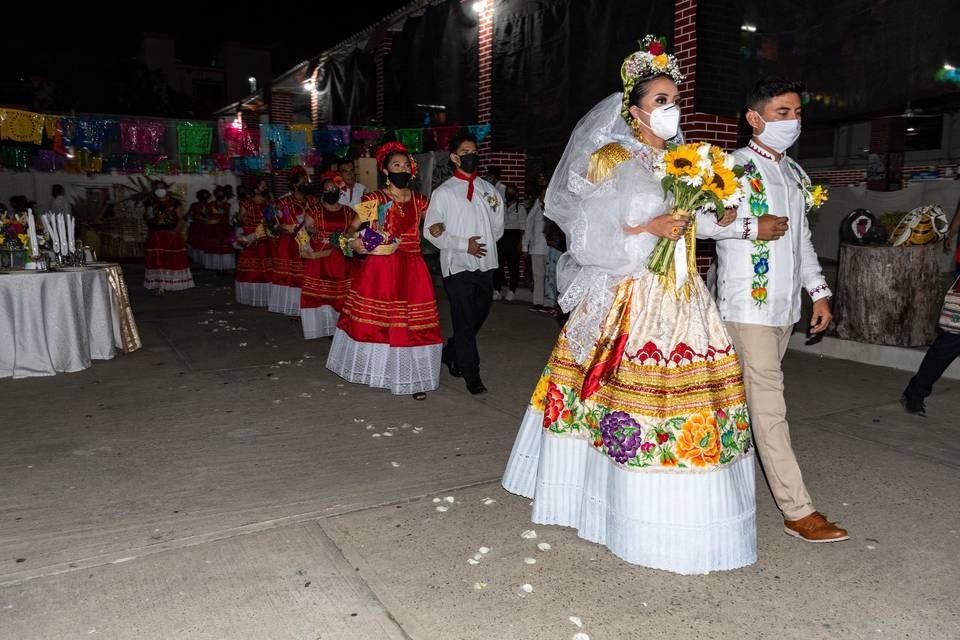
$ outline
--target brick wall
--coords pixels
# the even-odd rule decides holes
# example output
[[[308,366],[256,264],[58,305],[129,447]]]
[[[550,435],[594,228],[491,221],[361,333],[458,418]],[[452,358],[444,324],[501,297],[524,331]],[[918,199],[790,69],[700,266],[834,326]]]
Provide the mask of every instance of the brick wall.
[[[492,108],[492,80],[494,0],[486,0],[486,6],[479,15],[478,30],[478,47],[479,53],[478,76],[478,124],[485,124],[491,122]],[[502,172],[501,180],[518,188],[521,198],[525,197],[526,169],[526,154],[522,152],[507,152],[493,149],[489,137],[482,142],[480,148],[484,164],[499,166]]]
[[[849,186],[864,183],[866,179],[866,172],[862,169],[848,169],[836,170],[827,169],[808,171],[812,182],[835,187]],[[930,165],[904,166],[903,177],[904,182],[909,180],[913,172],[930,170]],[[957,165],[941,165],[936,167],[939,177],[945,178],[947,169]]]
[[[385,97],[385,76],[384,65],[387,57],[392,48],[392,41],[394,36],[394,32],[388,30],[383,32],[381,40],[377,44],[374,54],[376,93],[376,118],[378,122],[384,122],[386,110]]]
[[[275,124],[284,124],[288,125],[293,123],[293,96],[289,92],[281,91],[270,91],[268,98],[270,123]],[[280,196],[287,192],[289,187],[288,178],[288,171],[284,169],[271,169],[272,181],[272,190],[275,196]]]

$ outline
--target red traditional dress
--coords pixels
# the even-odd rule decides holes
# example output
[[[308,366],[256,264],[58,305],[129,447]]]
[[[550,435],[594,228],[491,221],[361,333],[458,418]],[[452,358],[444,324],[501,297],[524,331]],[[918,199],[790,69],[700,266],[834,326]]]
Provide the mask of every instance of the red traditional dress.
[[[429,200],[416,192],[407,203],[396,203],[382,190],[364,195],[363,201],[376,200],[381,207],[386,207],[383,229],[377,229],[391,238],[399,238],[399,247],[391,255],[370,255],[363,257],[342,310],[327,363],[328,369],[351,382],[390,389],[393,394],[404,395],[434,390],[438,387],[442,341],[433,284],[420,250],[420,225],[427,208]]]
[[[304,267],[298,243],[294,235],[284,234],[272,242],[272,281],[268,305],[269,311],[297,317],[300,313],[300,304]],[[297,225],[302,222],[307,213],[316,211],[320,206],[314,198],[305,197],[301,200],[291,194],[279,198],[275,205],[276,214],[280,225]]]
[[[332,250],[328,256],[304,260],[304,275],[300,307],[304,338],[309,339],[332,336],[335,331],[343,303],[350,289],[353,264],[341,252],[330,244],[330,238],[333,233],[343,233],[352,221],[355,214],[351,208],[342,205],[335,211],[330,211],[322,206],[308,213],[316,229],[311,239],[310,250],[315,251]]]
[[[271,280],[270,239],[254,240],[254,241],[239,254],[235,274],[235,294],[237,303],[261,307],[267,307]],[[266,202],[257,202],[254,198],[240,201],[240,215],[243,234],[248,236],[252,235],[263,221],[263,212]]]
[[[159,200],[153,199],[147,206],[148,224],[145,259],[145,288],[165,291],[189,289],[194,286],[185,243],[182,234],[177,229],[180,219],[178,212],[180,202],[168,197]]]
[[[205,226],[204,221],[206,217],[206,203],[199,201],[195,201],[190,207],[188,213],[189,228],[187,237],[188,253],[191,260],[202,267],[204,260],[204,248]]]
[[[219,271],[231,270],[235,268],[235,251],[230,240],[230,203],[224,200],[208,203],[204,228],[204,249],[203,264],[205,269]]]

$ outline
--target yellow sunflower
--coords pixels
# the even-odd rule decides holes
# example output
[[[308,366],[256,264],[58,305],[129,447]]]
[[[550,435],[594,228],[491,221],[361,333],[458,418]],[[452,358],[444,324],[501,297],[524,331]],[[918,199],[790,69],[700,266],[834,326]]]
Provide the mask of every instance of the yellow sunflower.
[[[664,160],[666,167],[666,174],[674,176],[692,176],[696,175],[700,172],[697,163],[701,160],[696,150],[697,145],[693,144],[688,144],[679,146],[665,155]]]
[[[702,189],[712,193],[722,200],[725,200],[735,193],[737,188],[737,179],[733,171],[729,170],[721,163],[712,165],[713,172],[713,176],[703,184]]]
[[[710,152],[712,164],[723,164],[725,157],[723,150],[716,145],[710,147]]]
[[[828,191],[821,186],[822,185],[817,185],[814,189],[812,193],[812,200],[814,208],[818,208],[824,204],[829,198],[828,195]]]

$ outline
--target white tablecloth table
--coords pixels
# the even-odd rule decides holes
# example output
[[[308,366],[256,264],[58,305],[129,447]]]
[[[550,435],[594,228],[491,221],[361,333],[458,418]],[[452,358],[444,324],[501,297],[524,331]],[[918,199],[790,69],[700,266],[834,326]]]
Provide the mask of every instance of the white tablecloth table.
[[[76,372],[89,367],[93,359],[111,359],[124,345],[121,330],[121,306],[111,287],[110,269],[93,267],[51,272],[13,271],[0,273],[0,377],[20,378],[53,375],[59,372]]]

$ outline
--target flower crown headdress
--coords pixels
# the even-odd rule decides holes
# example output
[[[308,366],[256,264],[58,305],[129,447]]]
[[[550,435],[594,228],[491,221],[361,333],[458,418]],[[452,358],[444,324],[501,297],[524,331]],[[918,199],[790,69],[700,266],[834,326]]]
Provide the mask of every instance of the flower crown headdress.
[[[684,76],[674,55],[666,53],[666,39],[662,37],[658,38],[652,35],[647,35],[639,42],[641,49],[626,57],[621,66],[621,78],[623,85],[623,99],[621,115],[629,125],[633,117],[629,114],[629,96],[635,85],[640,80],[660,75],[664,75],[670,78],[678,85],[684,80]]]

